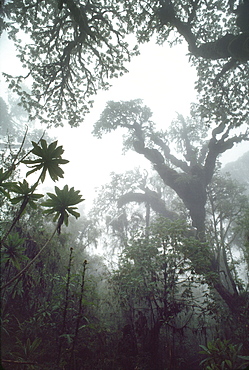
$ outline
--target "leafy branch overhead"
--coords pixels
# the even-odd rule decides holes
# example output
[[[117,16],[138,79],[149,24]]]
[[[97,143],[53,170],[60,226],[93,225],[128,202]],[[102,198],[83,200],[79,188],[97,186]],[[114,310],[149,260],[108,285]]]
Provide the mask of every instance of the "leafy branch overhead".
[[[5,74],[10,88],[19,94],[21,105],[27,109],[31,118],[36,118],[57,126],[67,121],[71,126],[78,126],[93,104],[92,98],[99,89],[107,89],[110,85],[110,79],[121,75],[127,71],[127,64],[138,52],[136,47],[132,47],[127,35],[135,35],[138,43],[149,42],[155,35],[159,44],[168,43],[172,45],[184,41],[188,45],[190,61],[197,71],[196,89],[203,107],[203,114],[207,120],[214,115],[218,107],[224,106],[234,125],[240,125],[245,117],[243,112],[247,112],[249,91],[248,86],[249,34],[249,1],[245,0],[240,4],[238,0],[232,1],[218,1],[160,0],[154,1],[142,0],[137,3],[120,0],[95,2],[78,0],[42,1],[31,0],[28,4],[23,0],[17,2],[12,0],[4,3],[2,11],[6,17],[2,20],[3,28],[7,30],[9,37],[15,42],[20,60],[26,72],[26,76],[13,76]],[[22,84],[27,77],[32,78],[32,91],[23,90]],[[19,30],[27,34],[25,41]]]
[[[229,9],[226,4],[213,4],[207,5],[208,16],[212,16],[215,21],[221,16],[223,11],[224,12],[229,15],[230,21],[232,21],[235,14],[236,18],[234,28],[234,35],[230,32],[222,36],[218,35],[214,41],[215,32],[213,32],[213,39],[208,42],[203,42],[203,34],[197,32],[197,21],[200,16],[204,5],[197,1],[192,3],[187,10],[183,3],[180,7],[178,3],[168,0],[161,0],[159,9],[158,10],[158,15],[163,26],[169,26],[175,28],[179,33],[187,42],[191,53],[197,57],[201,57],[214,60],[221,59],[233,58],[234,61],[243,62],[249,60],[248,39],[249,26],[248,19],[249,4],[248,0],[243,1],[236,9],[231,8]],[[223,19],[225,29],[228,25],[228,20]],[[224,32],[220,25],[216,33]],[[217,6],[217,15],[214,14],[215,9],[215,5]]]
[[[183,1],[159,0],[160,5],[157,13],[160,20],[160,25],[158,29],[158,42],[162,43],[169,38],[170,31],[176,31],[177,37],[173,36],[175,40],[181,39],[185,40],[188,46],[190,60],[197,70],[198,78],[196,82],[196,89],[199,95],[199,100],[202,106],[202,113],[209,123],[215,116],[221,106],[229,116],[230,122],[237,126],[243,123],[248,114],[249,92],[248,87],[249,47],[249,1],[245,0],[241,2],[237,1],[219,2]]]
[[[31,118],[38,118],[57,126],[62,124],[66,119],[71,126],[77,126],[92,105],[92,96],[96,94],[98,89],[105,89],[110,85],[109,80],[126,72],[126,64],[137,51],[128,45],[124,38],[127,30],[122,13],[122,4],[115,2],[111,4],[104,2],[83,2],[68,0],[55,2],[50,0],[45,2],[30,1],[27,5],[25,1],[9,2],[4,5],[4,11],[7,16],[5,26],[18,48],[20,59],[29,76],[33,79],[32,92],[22,91],[21,84],[26,77],[20,76],[16,78],[6,74],[9,86],[21,96],[21,103],[29,112]],[[18,30],[19,26],[27,34],[31,41],[26,40],[26,45],[20,42]]]

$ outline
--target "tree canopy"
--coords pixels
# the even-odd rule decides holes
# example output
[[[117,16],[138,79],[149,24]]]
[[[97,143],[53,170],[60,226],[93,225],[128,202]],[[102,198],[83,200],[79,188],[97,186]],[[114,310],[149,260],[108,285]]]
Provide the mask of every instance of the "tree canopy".
[[[66,121],[72,126],[78,126],[92,105],[92,98],[99,88],[107,88],[110,83],[110,78],[117,77],[127,71],[128,62],[132,56],[137,54],[137,47],[131,47],[133,38],[128,36],[134,35],[138,43],[147,42],[155,35],[159,44],[167,42],[171,45],[186,41],[189,51],[190,63],[196,68],[198,75],[195,88],[200,96],[202,114],[208,124],[214,118],[222,121],[224,113],[230,123],[236,126],[242,124],[245,118],[248,104],[248,11],[248,0],[239,5],[238,1],[223,2],[219,1],[204,2],[198,1],[158,0],[152,3],[146,0],[142,0],[136,3],[124,1],[90,1],[62,0],[32,1],[28,3],[21,0],[2,3],[2,26],[16,45],[19,57],[25,70],[24,76],[15,76],[5,75],[10,87],[20,95],[21,103],[28,111],[31,118],[38,117],[55,126],[62,124]],[[32,86],[31,93],[22,88],[21,84],[26,78],[31,78]]]

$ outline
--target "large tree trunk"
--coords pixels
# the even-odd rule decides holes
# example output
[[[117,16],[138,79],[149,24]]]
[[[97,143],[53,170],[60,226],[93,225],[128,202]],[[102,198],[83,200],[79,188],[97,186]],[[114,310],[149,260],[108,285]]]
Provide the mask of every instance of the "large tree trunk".
[[[150,329],[149,334],[149,338],[147,346],[146,351],[149,355],[149,361],[150,369],[153,370],[160,370],[162,369],[161,360],[158,355],[160,338],[160,330],[162,326],[162,321],[159,320],[154,323],[154,326]]]
[[[200,167],[195,167],[191,174],[180,173],[170,168],[164,164],[156,164],[154,167],[166,185],[171,187],[178,195],[182,200],[188,210],[189,210],[193,225],[197,230],[197,234],[198,238],[202,240],[204,238],[205,224],[205,206],[207,198],[205,182],[203,174],[203,169]]]

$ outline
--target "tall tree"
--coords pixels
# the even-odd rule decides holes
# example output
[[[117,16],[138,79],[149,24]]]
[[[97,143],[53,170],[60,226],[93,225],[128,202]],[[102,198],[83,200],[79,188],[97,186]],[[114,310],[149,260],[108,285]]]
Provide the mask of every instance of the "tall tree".
[[[170,130],[163,132],[156,132],[154,123],[151,121],[152,113],[148,107],[142,105],[142,100],[134,100],[129,102],[108,102],[106,107],[99,120],[95,125],[93,133],[100,138],[105,133],[121,127],[128,129],[129,134],[125,143],[126,147],[131,148],[149,160],[165,184],[174,190],[184,203],[189,212],[194,226],[197,230],[197,233],[201,239],[205,229],[205,206],[207,198],[206,190],[209,183],[211,182],[215,169],[216,162],[219,155],[232,148],[234,144],[248,139],[248,135],[247,131],[238,135],[232,133],[232,126],[226,124],[226,117],[223,117],[223,122],[212,131],[208,140],[208,130],[204,127],[195,105],[192,106],[191,119],[186,119],[182,116],[178,115],[177,119],[173,122]],[[169,142],[175,141],[179,151],[185,160],[180,159],[172,153]]]
[[[238,293],[236,289],[231,292],[222,282],[219,266],[219,262],[210,248],[203,246],[206,244],[205,227],[207,192],[207,187],[211,182],[215,169],[217,158],[221,154],[243,140],[248,140],[248,133],[234,134],[231,125],[227,125],[226,119],[223,115],[223,122],[209,132],[203,124],[202,119],[193,105],[191,119],[185,119],[179,114],[169,130],[164,132],[157,132],[151,119],[152,113],[148,107],[143,107],[140,100],[126,102],[109,102],[95,126],[94,134],[99,137],[106,133],[121,127],[128,129],[128,135],[125,143],[126,147],[131,148],[149,160],[163,181],[165,185],[173,189],[185,205],[189,212],[193,227],[196,228],[196,236],[200,243],[199,255],[202,259],[203,265],[195,257],[199,254],[191,255],[197,272],[207,274],[210,270],[217,278],[211,279],[216,289],[233,312],[235,310]],[[172,145],[174,141],[180,153],[181,157],[172,154]]]
[[[223,275],[223,283],[231,293],[236,292],[236,289],[245,290],[245,278],[238,269],[242,266],[235,251],[239,250],[242,257],[243,263],[246,259],[246,254],[243,248],[243,241],[241,238],[241,232],[244,228],[238,227],[240,220],[244,220],[249,207],[248,198],[245,194],[245,189],[237,183],[228,177],[215,176],[212,182],[208,188],[207,217],[206,227],[209,243],[215,252],[218,263],[220,274]]]

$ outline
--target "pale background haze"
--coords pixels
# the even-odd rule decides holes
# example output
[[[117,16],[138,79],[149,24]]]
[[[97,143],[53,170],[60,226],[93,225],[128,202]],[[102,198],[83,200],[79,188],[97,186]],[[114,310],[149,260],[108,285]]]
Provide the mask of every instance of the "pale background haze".
[[[113,86],[107,91],[100,91],[94,98],[95,102],[90,114],[86,116],[80,127],[71,129],[67,124],[62,128],[54,128],[47,131],[50,136],[58,138],[58,142],[65,150],[63,157],[71,162],[64,166],[65,178],[55,185],[60,187],[66,184],[80,191],[85,199],[85,205],[88,210],[95,195],[95,189],[108,181],[110,172],[122,173],[135,167],[149,168],[150,164],[144,157],[131,151],[122,156],[122,135],[124,130],[105,135],[101,140],[93,137],[91,133],[95,123],[104,109],[107,101],[112,100],[117,101],[124,100],[141,99],[153,112],[153,120],[159,129],[165,129],[176,116],[176,112],[188,116],[190,103],[195,101],[194,83],[196,78],[195,69],[190,67],[187,55],[188,51],[186,46],[180,45],[171,48],[167,45],[159,46],[153,41],[140,47],[141,54],[133,59],[127,66],[129,72],[120,78],[111,81]],[[0,49],[1,55],[0,70],[4,72],[17,75],[22,73],[21,65],[15,55],[15,48],[4,34],[0,41]],[[225,153],[221,159],[224,164],[235,160],[248,150],[248,143],[242,143]],[[1,96],[6,100],[6,84],[1,76]],[[46,189],[54,186],[54,182],[46,180],[44,184]]]

